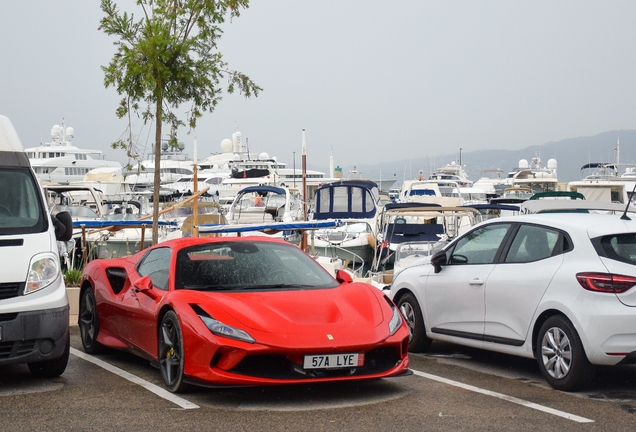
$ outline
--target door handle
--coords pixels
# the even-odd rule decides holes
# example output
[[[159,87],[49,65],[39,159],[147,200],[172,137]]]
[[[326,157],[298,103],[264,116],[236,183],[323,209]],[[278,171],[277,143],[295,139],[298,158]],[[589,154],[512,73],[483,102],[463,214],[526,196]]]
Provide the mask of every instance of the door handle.
[[[480,279],[476,278],[469,282],[469,285],[483,285],[484,283],[485,282]]]

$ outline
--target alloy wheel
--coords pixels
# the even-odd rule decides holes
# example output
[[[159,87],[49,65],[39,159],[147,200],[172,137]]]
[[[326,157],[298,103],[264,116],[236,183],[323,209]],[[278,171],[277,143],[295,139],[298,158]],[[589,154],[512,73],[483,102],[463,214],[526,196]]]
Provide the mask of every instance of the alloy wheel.
[[[415,329],[416,324],[415,319],[415,314],[413,308],[409,302],[405,302],[400,305],[400,311],[406,322],[409,330],[409,341],[413,340],[413,336]]]
[[[557,327],[551,327],[545,334],[542,340],[541,347],[541,352],[543,364],[549,375],[556,379],[562,379],[569,373],[572,365],[572,348],[570,340],[564,331]]]

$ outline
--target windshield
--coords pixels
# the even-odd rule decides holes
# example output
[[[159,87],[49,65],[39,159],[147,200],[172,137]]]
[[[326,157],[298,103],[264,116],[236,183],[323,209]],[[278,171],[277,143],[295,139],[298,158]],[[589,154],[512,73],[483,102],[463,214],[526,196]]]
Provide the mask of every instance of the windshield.
[[[242,241],[229,241],[204,244],[182,249],[178,252],[176,267],[176,289],[187,289],[211,291],[236,291],[260,289],[313,289],[337,287],[339,284],[314,260],[295,246],[281,243]]]
[[[38,187],[35,179],[28,168],[3,168],[0,172],[0,235],[10,235],[42,232],[49,228],[43,209],[43,203],[38,192]]]

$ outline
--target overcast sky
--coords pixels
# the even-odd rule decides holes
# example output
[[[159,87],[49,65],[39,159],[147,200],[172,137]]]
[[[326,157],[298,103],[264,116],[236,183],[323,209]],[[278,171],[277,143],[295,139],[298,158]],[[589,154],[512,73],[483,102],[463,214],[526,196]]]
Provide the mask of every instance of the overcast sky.
[[[291,165],[294,151],[300,162],[302,127],[307,130],[308,164],[327,167],[331,147],[336,165],[371,164],[482,149],[513,149],[618,129],[635,129],[636,117],[636,3],[632,1],[514,1],[336,0],[253,0],[239,18],[227,24],[219,47],[230,67],[245,73],[264,89],[258,99],[226,94],[214,113],[203,116],[196,132],[178,131],[190,155],[194,136],[198,137],[200,158],[220,150],[220,142],[238,129],[248,138],[251,152],[266,152]],[[102,15],[98,0],[0,0],[0,114],[10,117],[26,148],[50,140],[50,127],[63,121],[75,129],[75,145],[103,150],[109,158],[127,162],[122,150],[111,150],[109,144],[122,135],[127,124],[114,115],[119,98],[114,88],[104,89],[101,65],[107,64],[114,52],[113,39],[97,29]],[[142,146],[152,146],[153,132],[139,122],[135,125]]]

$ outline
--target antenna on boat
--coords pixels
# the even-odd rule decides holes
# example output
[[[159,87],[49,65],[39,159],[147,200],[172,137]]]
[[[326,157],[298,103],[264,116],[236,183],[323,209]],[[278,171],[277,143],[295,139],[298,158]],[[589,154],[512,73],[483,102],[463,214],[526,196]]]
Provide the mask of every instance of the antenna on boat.
[[[632,219],[627,216],[627,213],[629,206],[636,191],[636,184],[635,182],[631,195],[629,195],[629,199],[627,200],[627,204],[625,208],[624,212],[620,219],[625,220],[630,220]]]

